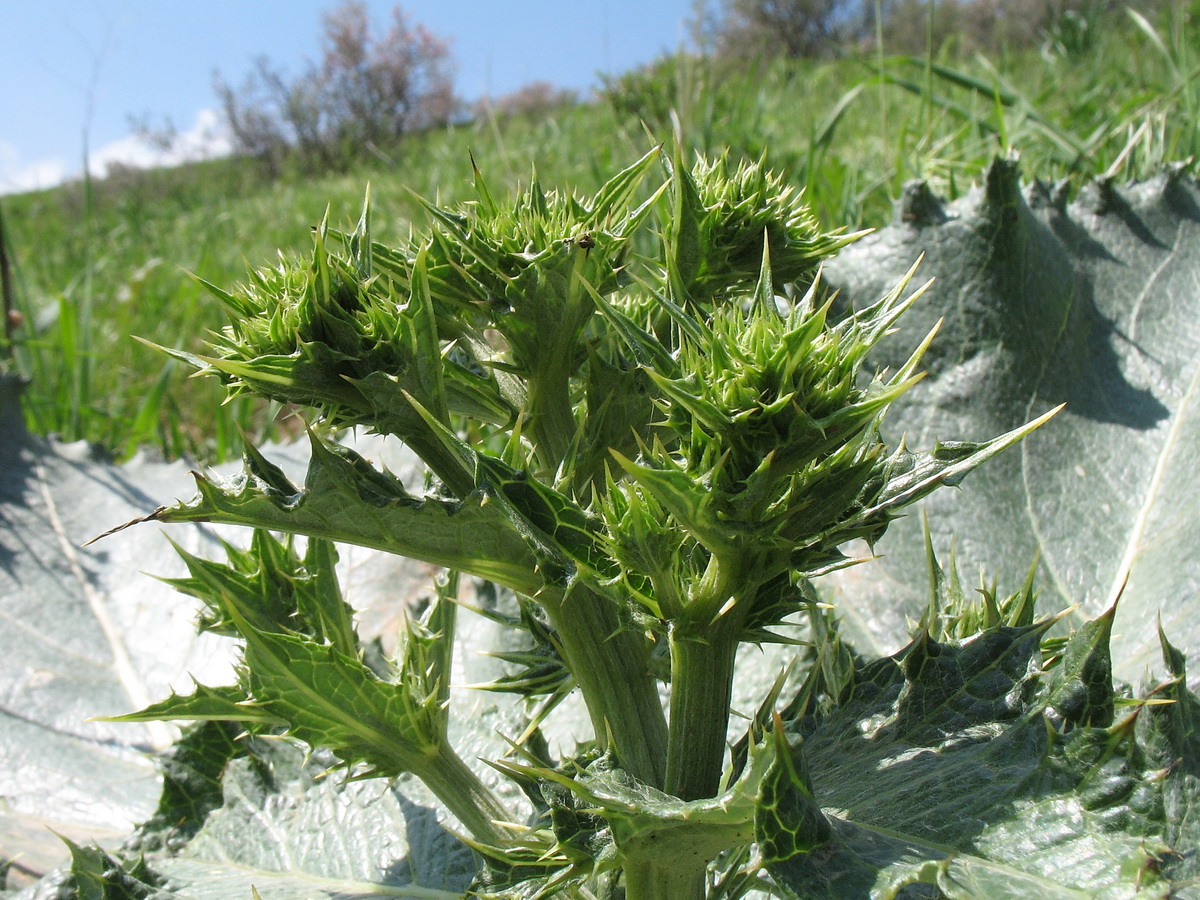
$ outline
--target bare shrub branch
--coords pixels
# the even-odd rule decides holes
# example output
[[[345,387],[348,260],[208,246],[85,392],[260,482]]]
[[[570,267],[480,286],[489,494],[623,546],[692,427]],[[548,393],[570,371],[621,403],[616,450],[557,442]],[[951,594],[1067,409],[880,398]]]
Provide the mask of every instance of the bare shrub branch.
[[[410,24],[400,5],[393,8],[388,29],[382,34],[374,34],[365,2],[348,0],[324,16],[320,62],[307,61],[297,77],[291,78],[265,58],[260,58],[251,74],[236,88],[217,76],[215,88],[237,152],[259,158],[274,173],[290,160],[306,170],[340,169],[366,154],[396,145],[407,133],[447,123],[459,108],[453,91],[451,55],[447,43],[419,24]]]

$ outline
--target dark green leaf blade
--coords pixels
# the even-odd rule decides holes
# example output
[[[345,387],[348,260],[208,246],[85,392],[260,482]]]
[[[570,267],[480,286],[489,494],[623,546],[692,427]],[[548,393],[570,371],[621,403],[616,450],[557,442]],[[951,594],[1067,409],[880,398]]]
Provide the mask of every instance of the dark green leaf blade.
[[[208,680],[228,674],[230,654],[223,654],[215,637],[196,635],[193,621],[197,606],[185,597],[159,602],[172,592],[138,570],[178,573],[182,569],[168,543],[150,532],[139,542],[114,541],[102,548],[80,546],[115,520],[146,510],[156,496],[169,495],[187,474],[184,465],[153,463],[142,457],[118,467],[96,458],[90,446],[43,439],[25,433],[12,380],[0,378],[0,639],[0,760],[0,857],[19,859],[7,878],[11,888],[66,861],[67,851],[56,832],[84,847],[96,843],[111,850],[154,811],[160,780],[152,755],[170,744],[173,730],[160,724],[120,725],[93,719],[138,708],[185,682],[189,670]],[[177,530],[176,539],[193,550],[216,542],[202,528],[188,527]]]
[[[470,853],[438,824],[431,799],[416,782],[391,784],[381,779],[348,781],[335,775],[321,777],[329,757],[307,758],[305,750],[277,742],[257,744],[255,756],[233,761],[224,780],[225,805],[210,815],[204,827],[178,856],[154,860],[154,867],[188,900],[226,900],[248,896],[252,884],[264,900],[368,900],[385,897],[436,900],[460,899],[476,868]]]
[[[930,377],[896,403],[884,431],[924,447],[936,437],[982,438],[1018,427],[1038,411],[1066,403],[1058,417],[973,475],[968,491],[938,493],[925,503],[939,550],[954,536],[961,555],[979,561],[988,571],[1019,572],[1040,558],[1038,582],[1052,607],[1082,607],[1073,615],[1076,624],[1100,613],[1121,596],[1113,629],[1115,674],[1133,682],[1158,663],[1155,617],[1192,655],[1194,689],[1198,641],[1195,599],[1200,592],[1200,489],[1193,475],[1200,445],[1200,324],[1194,287],[1200,255],[1200,184],[1174,170],[1137,185],[1091,184],[1068,206],[1065,185],[1022,184],[1015,162],[997,159],[979,187],[947,208],[933,203],[923,185],[910,185],[896,223],[846,249],[827,271],[850,305],[868,304],[923,252],[922,275],[936,278],[930,290],[905,317],[902,333],[884,340],[872,359],[879,366],[898,367],[936,320],[945,320],[924,361]],[[884,558],[872,568],[832,580],[831,591],[857,607],[859,649],[891,653],[906,618],[919,614],[922,605],[924,553],[917,520],[896,522],[878,548]]]
[[[1108,668],[1107,620],[1077,632],[1060,657],[1044,639],[1052,619],[1029,625],[996,624],[964,638],[937,641],[926,632],[893,657],[859,666],[841,703],[806,704],[807,715],[792,727],[804,736],[803,756],[812,775],[812,794],[831,820],[832,838],[808,852],[781,854],[769,868],[798,897],[924,896],[922,883],[955,900],[1059,897],[1164,898],[1193,878],[1189,835],[1168,818],[1166,804],[1195,792],[1195,747],[1182,746],[1173,768],[1163,769],[1171,706],[1133,706],[1115,719],[1096,698],[1114,699]],[[760,820],[760,842],[772,846],[783,826]],[[1155,724],[1152,732],[1138,725],[1142,717]]]
[[[223,805],[222,780],[228,763],[246,754],[246,742],[239,739],[243,730],[235,723],[209,721],[198,724],[186,730],[180,740],[161,757],[160,764],[163,771],[163,788],[155,814],[141,825],[122,849],[126,859],[134,854],[149,854],[157,851],[176,852],[201,829],[210,813]]]

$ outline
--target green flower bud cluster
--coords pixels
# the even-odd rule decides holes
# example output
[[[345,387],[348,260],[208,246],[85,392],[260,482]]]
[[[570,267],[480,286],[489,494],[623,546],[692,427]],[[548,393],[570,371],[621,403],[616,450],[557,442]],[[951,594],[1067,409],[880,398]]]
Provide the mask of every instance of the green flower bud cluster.
[[[867,352],[918,294],[901,299],[908,279],[877,304],[836,324],[829,323],[829,302],[817,306],[817,284],[794,305],[775,297],[769,255],[763,252],[757,290],[747,303],[721,305],[709,320],[677,311],[688,319],[675,364],[667,371],[648,369],[661,419],[653,447],[645,447],[638,461],[618,457],[630,480],[615,484],[603,508],[609,526],[612,552],[626,568],[635,594],[650,602],[655,616],[709,622],[732,597],[704,582],[704,574],[719,564],[723,583],[737,583],[738,602],[752,606],[756,590],[786,570],[810,576],[845,562],[839,546],[854,538],[876,539],[886,527],[890,513],[876,506],[893,467],[877,428],[889,405],[919,379],[912,375],[925,345],[892,377],[862,384],[861,369]],[[685,600],[679,587],[705,585],[705,592]],[[662,528],[664,516],[678,528]],[[696,609],[683,614],[689,601]]]
[[[444,416],[446,410],[492,422],[507,422],[514,413],[499,394],[491,375],[450,352],[443,360],[436,334],[435,312],[425,290],[401,296],[392,280],[367,273],[352,260],[330,252],[328,230],[324,222],[314,232],[314,252],[309,262],[284,258],[276,268],[253,270],[250,281],[231,292],[211,288],[234,314],[231,323],[215,339],[215,357],[178,355],[221,375],[233,393],[250,392],[281,402],[315,407],[332,426],[367,424],[381,432],[404,435],[419,419],[403,399],[404,391],[420,396]],[[415,268],[424,266],[419,256]]]

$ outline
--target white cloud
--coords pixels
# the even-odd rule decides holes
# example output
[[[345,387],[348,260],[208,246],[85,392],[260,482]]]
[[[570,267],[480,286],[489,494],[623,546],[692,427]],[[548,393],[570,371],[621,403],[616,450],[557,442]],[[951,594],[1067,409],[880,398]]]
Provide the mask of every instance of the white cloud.
[[[168,166],[218,157],[229,153],[232,145],[215,110],[206,109],[199,111],[191,128],[173,135],[164,147],[135,135],[129,135],[99,149],[89,155],[89,167],[94,175],[101,176],[114,164],[145,168]]]
[[[66,167],[63,160],[55,158],[31,162],[24,161],[16,148],[9,143],[0,141],[0,195],[44,189],[59,184],[66,176]]]
[[[128,135],[89,153],[89,168],[94,176],[103,177],[113,164],[144,168],[171,166],[227,155],[233,146],[221,123],[217,111],[205,108],[198,113],[191,128],[173,135],[167,146],[159,146],[136,135]],[[61,158],[51,158],[30,162],[23,160],[18,149],[9,143],[0,141],[0,195],[51,188],[71,177],[79,177],[80,166],[68,167]]]

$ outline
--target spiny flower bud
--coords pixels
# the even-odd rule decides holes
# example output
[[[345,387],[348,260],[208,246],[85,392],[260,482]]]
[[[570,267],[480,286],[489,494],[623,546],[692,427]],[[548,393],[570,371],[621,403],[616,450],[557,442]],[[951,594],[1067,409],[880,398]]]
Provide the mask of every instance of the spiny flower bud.
[[[810,280],[820,262],[861,235],[822,232],[800,193],[784,183],[781,176],[766,169],[765,160],[741,163],[734,170],[725,155],[710,161],[701,157],[688,172],[677,146],[673,167],[673,208],[664,228],[670,270],[678,277],[681,299],[704,307],[738,291],[751,288],[759,274],[764,235],[772,256],[775,288]]]
[[[894,466],[879,435],[878,426],[889,405],[918,379],[912,376],[924,345],[895,376],[860,385],[860,368],[866,353],[917,295],[901,300],[908,278],[876,305],[837,324],[828,321],[828,304],[817,306],[817,285],[793,308],[782,312],[775,298],[770,253],[764,245],[757,288],[745,303],[728,303],[715,310],[710,321],[693,315],[678,352],[678,367],[669,373],[646,370],[659,392],[656,404],[662,415],[658,439],[635,461],[617,457],[631,481],[620,486],[625,499],[607,507],[614,555],[628,566],[646,562],[638,512],[652,508],[668,515],[692,540],[676,549],[673,575],[687,585],[709,569],[712,559],[735,573],[743,597],[786,570],[810,575],[842,560],[838,546],[853,538],[878,539],[891,516],[886,509],[864,518],[863,513],[883,496]],[[668,581],[656,568],[641,571],[653,585]]]

